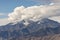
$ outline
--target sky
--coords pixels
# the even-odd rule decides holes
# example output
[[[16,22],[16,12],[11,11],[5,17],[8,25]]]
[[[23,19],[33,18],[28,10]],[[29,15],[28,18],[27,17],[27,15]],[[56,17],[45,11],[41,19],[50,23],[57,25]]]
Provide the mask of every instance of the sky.
[[[37,5],[39,3],[28,0],[0,0],[0,23],[1,21],[0,26],[2,23],[2,25],[6,23],[7,22],[8,23],[7,17],[8,19],[8,14],[13,11],[13,9],[19,6],[23,6],[22,5],[26,7],[28,6]]]
[[[14,8],[22,5],[25,6],[31,6],[35,5],[46,4],[50,3],[51,2],[43,1],[39,2],[31,0],[0,0],[0,12],[3,13],[7,13],[11,12]],[[42,4],[42,2],[43,2],[43,3]]]
[[[0,18],[4,18],[7,17],[6,15],[11,12],[13,11],[13,9],[19,6],[25,6],[26,7],[36,5],[44,4],[48,4],[50,2],[45,3],[47,2],[43,2],[43,4],[41,0],[41,2],[37,2],[32,0],[0,0],[0,14],[5,14],[5,16],[0,16]]]
[[[51,1],[53,0],[0,0],[0,25],[3,25],[9,23],[8,18],[8,14],[14,11],[15,8],[21,6],[28,7],[33,6],[46,5],[50,4],[51,3],[56,3],[60,1],[58,0],[57,1],[55,0]],[[59,17],[58,16],[58,18],[59,18]],[[55,17],[55,19],[56,19],[56,18]],[[54,19],[53,18],[53,20],[54,20]]]

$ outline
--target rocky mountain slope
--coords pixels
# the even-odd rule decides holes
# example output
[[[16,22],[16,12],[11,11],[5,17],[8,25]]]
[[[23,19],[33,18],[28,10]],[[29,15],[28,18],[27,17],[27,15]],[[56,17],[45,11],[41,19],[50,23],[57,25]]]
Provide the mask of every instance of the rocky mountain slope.
[[[54,21],[49,19],[43,19],[41,22],[39,21],[36,22],[30,21],[31,23],[30,24],[26,26],[22,23],[24,23],[24,20],[15,24],[11,23],[8,24],[3,26],[0,26],[0,40],[58,40],[56,39],[60,40],[60,23]]]

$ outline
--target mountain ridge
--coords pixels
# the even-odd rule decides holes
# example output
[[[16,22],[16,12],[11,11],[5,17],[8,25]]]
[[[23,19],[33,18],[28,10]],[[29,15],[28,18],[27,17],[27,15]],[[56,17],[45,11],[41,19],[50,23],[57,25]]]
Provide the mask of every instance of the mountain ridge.
[[[27,37],[28,38],[29,37],[30,38],[30,37],[42,37],[43,36],[44,37],[44,36],[49,36],[49,35],[57,35],[57,34],[60,34],[60,31],[59,30],[60,30],[60,23],[54,21],[49,19],[44,19],[44,20],[42,20],[41,22],[40,21],[37,21],[37,22],[31,22],[30,24],[26,26],[23,24],[24,21],[23,22],[20,22],[14,25],[12,25],[11,23],[4,26],[2,26],[0,27],[0,39],[2,37],[3,39],[8,39],[9,38],[13,39],[14,38],[18,39],[19,38],[23,36],[23,37]],[[40,22],[40,23],[39,22]]]

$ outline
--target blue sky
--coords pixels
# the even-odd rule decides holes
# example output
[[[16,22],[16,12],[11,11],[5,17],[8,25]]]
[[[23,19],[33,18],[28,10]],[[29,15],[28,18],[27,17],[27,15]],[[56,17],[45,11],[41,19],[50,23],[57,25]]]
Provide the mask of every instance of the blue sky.
[[[38,1],[26,0],[0,0],[0,12],[3,13],[8,13],[12,11],[15,7],[23,5],[24,6],[28,6],[37,5],[49,3],[50,2],[45,1],[37,2]]]
[[[35,0],[0,0],[0,13],[5,14],[5,16],[0,16],[0,18],[4,18],[9,16],[6,16],[7,14],[13,11],[13,9],[19,6],[25,6],[26,7],[35,5],[48,4],[51,2],[48,0],[42,1],[44,0],[39,1]]]
[[[27,7],[37,5],[45,4],[49,4],[51,2],[46,1],[42,1],[42,0],[41,1],[37,0],[0,0],[0,25],[3,24],[8,23],[8,19],[6,18],[8,18],[8,14],[14,10],[14,8],[18,7],[19,6],[23,6]]]
[[[4,24],[7,23],[8,21],[7,22],[8,14],[12,12],[16,7],[23,6],[27,7],[37,5],[45,5],[46,4],[47,5],[51,3],[53,1],[51,0],[0,0],[0,21],[1,23],[0,24]],[[57,1],[58,2],[59,1],[60,2],[59,0],[53,0],[56,2]],[[5,22],[6,23],[4,23],[4,22]]]
[[[3,13],[8,13],[12,11],[15,7],[23,5],[26,6],[31,6],[37,4],[36,2],[31,1],[19,0],[0,0],[0,12]]]
[[[36,5],[38,3],[36,2],[31,1],[19,0],[0,0],[0,12],[1,14],[5,14],[5,16],[0,16],[0,18],[4,18],[8,16],[6,15],[14,10],[13,9],[19,6],[23,6],[22,5],[27,7],[28,6]]]

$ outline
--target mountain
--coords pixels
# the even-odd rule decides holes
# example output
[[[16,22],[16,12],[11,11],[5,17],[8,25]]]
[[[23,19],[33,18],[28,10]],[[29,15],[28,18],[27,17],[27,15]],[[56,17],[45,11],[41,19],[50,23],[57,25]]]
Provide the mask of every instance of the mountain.
[[[30,22],[30,24],[28,24],[27,26],[26,25],[24,25],[24,23],[25,21],[24,20],[15,24],[12,23],[9,23],[9,24],[3,26],[0,26],[0,40],[53,40],[53,39],[56,40],[57,38],[60,38],[60,23],[57,22],[49,19],[44,19],[42,21],[36,21],[37,22],[29,21]],[[56,36],[56,37],[55,37]],[[51,38],[52,37],[52,38]],[[55,38],[56,38],[56,39]]]

